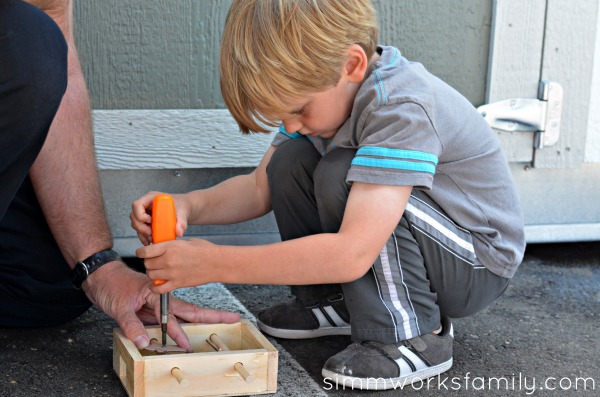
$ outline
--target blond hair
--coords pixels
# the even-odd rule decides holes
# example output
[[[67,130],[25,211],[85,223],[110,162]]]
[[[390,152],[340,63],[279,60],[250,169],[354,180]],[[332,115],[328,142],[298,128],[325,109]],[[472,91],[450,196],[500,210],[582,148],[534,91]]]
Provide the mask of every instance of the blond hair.
[[[293,110],[282,101],[300,99],[305,95],[322,91],[337,84],[349,47],[353,44],[360,44],[369,59],[376,49],[378,30],[375,12],[370,0],[234,0],[227,16],[220,51],[220,84],[223,97],[228,108],[243,133],[268,131],[267,126],[274,127],[279,125],[281,117]]]

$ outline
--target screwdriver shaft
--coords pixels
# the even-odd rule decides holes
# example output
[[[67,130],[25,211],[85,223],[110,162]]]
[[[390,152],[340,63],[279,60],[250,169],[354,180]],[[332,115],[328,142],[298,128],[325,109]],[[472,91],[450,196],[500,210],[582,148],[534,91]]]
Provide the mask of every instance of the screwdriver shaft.
[[[167,343],[167,330],[168,316],[169,294],[165,293],[160,295],[160,308],[161,320],[162,342],[162,346],[165,347]]]

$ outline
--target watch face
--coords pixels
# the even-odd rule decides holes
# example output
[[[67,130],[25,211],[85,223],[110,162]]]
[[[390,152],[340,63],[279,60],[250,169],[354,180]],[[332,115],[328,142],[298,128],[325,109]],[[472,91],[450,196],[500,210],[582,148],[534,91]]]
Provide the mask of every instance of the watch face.
[[[88,269],[86,265],[82,262],[78,262],[73,270],[72,276],[72,281],[75,286],[80,287],[82,283],[87,277],[89,273],[88,274]]]

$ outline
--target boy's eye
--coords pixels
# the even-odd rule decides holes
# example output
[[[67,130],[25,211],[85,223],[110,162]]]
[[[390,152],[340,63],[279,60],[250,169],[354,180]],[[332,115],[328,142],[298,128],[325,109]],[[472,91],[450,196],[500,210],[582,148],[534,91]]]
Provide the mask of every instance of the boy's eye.
[[[304,114],[304,108],[302,108],[291,112],[291,114],[296,115],[300,115]]]

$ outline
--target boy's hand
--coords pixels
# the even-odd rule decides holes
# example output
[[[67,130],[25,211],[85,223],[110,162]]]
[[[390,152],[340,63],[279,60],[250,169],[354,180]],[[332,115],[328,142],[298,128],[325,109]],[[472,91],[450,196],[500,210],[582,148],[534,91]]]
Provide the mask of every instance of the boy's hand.
[[[132,203],[132,211],[130,215],[131,223],[132,228],[136,231],[139,238],[143,245],[148,245],[152,243],[152,232],[151,228],[152,216],[151,212],[153,200],[156,195],[161,194],[161,192],[152,191],[139,198]],[[172,195],[175,204],[177,220],[176,227],[176,233],[177,237],[183,237],[188,225],[187,221],[189,212],[188,204],[183,195]]]
[[[136,251],[136,255],[144,260],[147,275],[152,279],[167,280],[164,284],[157,286],[150,286],[151,291],[159,294],[168,292],[178,288],[196,286],[216,281],[211,270],[216,269],[218,263],[214,260],[219,257],[216,251],[219,246],[202,239],[193,238],[189,240],[168,241],[139,248]]]

